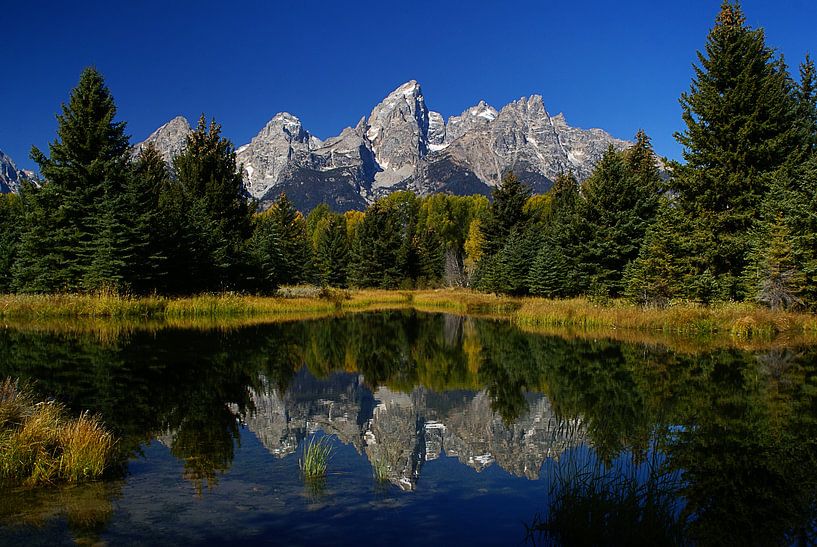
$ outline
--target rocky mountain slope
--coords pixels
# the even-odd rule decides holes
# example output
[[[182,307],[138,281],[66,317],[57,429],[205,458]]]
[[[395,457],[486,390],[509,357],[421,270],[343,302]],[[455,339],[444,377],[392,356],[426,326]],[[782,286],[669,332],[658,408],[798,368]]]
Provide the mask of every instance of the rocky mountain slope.
[[[133,147],[133,156],[137,155],[140,150],[145,146],[151,144],[159,151],[166,162],[171,163],[173,158],[185,149],[187,135],[191,131],[191,127],[187,119],[182,116],[178,116],[157,129],[146,139]]]
[[[23,179],[27,177],[27,174],[17,168],[11,158],[0,150],[0,193],[5,193],[18,192]]]
[[[250,142],[237,148],[237,159],[243,166],[247,191],[264,204],[271,202],[284,190],[301,210],[307,210],[325,201],[336,210],[361,209],[375,199],[397,190],[409,189],[421,195],[437,192],[489,194],[509,169],[537,191],[546,191],[559,173],[572,171],[580,181],[587,177],[608,146],[623,149],[630,144],[599,129],[580,129],[569,126],[562,114],[551,116],[539,95],[524,97],[497,110],[483,101],[446,121],[440,113],[429,110],[419,84],[413,80],[399,86],[353,127],[347,127],[337,136],[322,140],[309,132],[295,115],[284,112],[275,115]],[[167,160],[182,150],[189,125],[183,117],[177,117],[160,128],[143,142],[154,142]]]

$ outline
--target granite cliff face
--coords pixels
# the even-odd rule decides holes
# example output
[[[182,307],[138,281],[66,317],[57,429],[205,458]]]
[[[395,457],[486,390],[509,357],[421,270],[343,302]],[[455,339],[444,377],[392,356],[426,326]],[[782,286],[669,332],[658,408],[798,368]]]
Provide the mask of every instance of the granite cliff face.
[[[294,453],[302,440],[319,429],[364,453],[373,465],[385,466],[389,481],[404,490],[415,490],[424,464],[445,454],[479,471],[495,464],[517,476],[537,479],[543,464],[547,458],[558,459],[563,452],[586,441],[581,422],[557,419],[546,397],[540,394],[527,394],[528,411],[508,426],[492,409],[487,391],[435,393],[419,386],[410,393],[401,393],[382,387],[372,391],[364,385],[362,376],[354,374],[335,374],[324,380],[316,380],[303,370],[296,375],[285,395],[274,388],[252,393],[255,411],[245,418],[246,427],[254,433],[271,454],[281,457]]]
[[[579,180],[586,179],[608,146],[621,150],[630,144],[599,129],[580,129],[569,126],[562,114],[551,116],[539,95],[521,98],[497,110],[483,101],[446,121],[440,113],[428,109],[420,84],[412,79],[393,91],[353,127],[347,127],[337,136],[322,141],[305,129],[297,117],[287,112],[277,113],[249,143],[237,148],[237,159],[242,166],[248,192],[265,206],[284,190],[300,209],[305,211],[324,201],[337,210],[360,209],[377,198],[398,190],[411,190],[421,195],[437,192],[489,194],[505,173],[512,170],[536,191],[546,191],[559,173],[573,172]],[[168,160],[182,149],[189,125],[184,118],[178,117],[156,131],[144,142],[153,142]]]
[[[18,169],[13,161],[10,157],[0,150],[0,194],[7,193],[18,193],[24,180],[33,181],[36,185],[37,179],[34,173],[30,171]]]
[[[172,160],[183,151],[186,145],[186,139],[192,128],[185,117],[181,116],[177,116],[153,132],[148,138],[134,146],[132,152],[135,157],[145,145],[151,144],[158,150],[165,161],[170,164]]]

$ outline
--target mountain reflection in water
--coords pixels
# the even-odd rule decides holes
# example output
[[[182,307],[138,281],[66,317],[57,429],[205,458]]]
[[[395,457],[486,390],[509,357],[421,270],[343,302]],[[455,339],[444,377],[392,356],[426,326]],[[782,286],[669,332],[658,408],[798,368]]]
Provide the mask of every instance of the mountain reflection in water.
[[[109,331],[26,327],[0,330],[0,375],[35,380],[39,392],[54,395],[72,409],[96,411],[120,437],[122,464],[105,483],[46,491],[5,489],[0,494],[0,541],[58,542],[80,541],[206,543],[256,541],[357,543],[362,528],[396,544],[427,542],[510,543],[526,539],[538,543],[719,544],[806,544],[816,542],[817,446],[815,347],[777,347],[758,353],[725,348],[697,353],[654,345],[531,334],[504,322],[401,311],[225,329],[113,328]],[[328,434],[336,448],[325,490],[305,496],[296,463],[306,438]],[[392,489],[372,488],[372,466],[383,469]]]

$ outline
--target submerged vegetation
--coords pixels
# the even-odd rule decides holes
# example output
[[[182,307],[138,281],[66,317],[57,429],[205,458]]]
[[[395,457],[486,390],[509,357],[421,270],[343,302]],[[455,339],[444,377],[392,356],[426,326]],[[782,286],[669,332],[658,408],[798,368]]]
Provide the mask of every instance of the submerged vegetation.
[[[102,425],[98,419],[85,412],[74,418],[69,417],[65,408],[58,403],[50,400],[37,402],[30,388],[10,379],[5,379],[0,385],[0,481],[14,484],[35,485],[69,482],[74,483],[100,478],[112,463],[115,453],[115,442],[113,436]]]

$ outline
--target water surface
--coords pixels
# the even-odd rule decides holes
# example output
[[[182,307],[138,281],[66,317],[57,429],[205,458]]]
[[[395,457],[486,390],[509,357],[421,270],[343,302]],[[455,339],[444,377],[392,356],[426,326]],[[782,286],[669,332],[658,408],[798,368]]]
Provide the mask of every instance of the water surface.
[[[313,544],[521,544],[601,543],[618,544],[807,544],[817,541],[817,405],[817,349],[791,346],[750,352],[737,349],[699,350],[687,340],[678,351],[660,345],[524,333],[506,322],[402,311],[223,329],[139,328],[7,328],[0,331],[0,375],[35,380],[39,392],[53,395],[74,410],[92,409],[120,436],[121,463],[105,481],[76,487],[0,490],[0,543],[223,544],[248,543]],[[324,482],[303,481],[297,466],[305,440],[326,435],[335,449]]]

